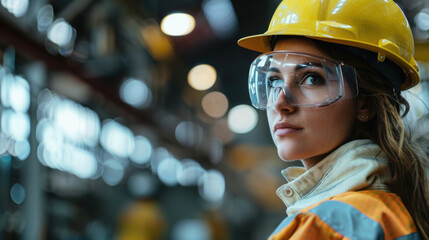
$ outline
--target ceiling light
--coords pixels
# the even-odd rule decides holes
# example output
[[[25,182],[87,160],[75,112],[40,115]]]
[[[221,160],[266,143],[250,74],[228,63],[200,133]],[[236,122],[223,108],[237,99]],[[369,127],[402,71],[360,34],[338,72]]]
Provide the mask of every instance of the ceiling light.
[[[220,37],[226,37],[234,33],[238,28],[238,23],[236,15],[232,4],[230,0],[206,0],[203,4],[203,10],[206,17],[211,27],[216,35]]]
[[[223,116],[227,112],[228,108],[228,99],[223,93],[215,91],[207,94],[203,97],[202,102],[202,107],[206,114],[213,118],[219,118]]]
[[[191,15],[184,13],[174,13],[166,16],[161,22],[161,30],[166,34],[172,36],[181,36],[189,34],[195,27],[195,20]]]
[[[258,117],[257,113],[255,109],[248,105],[239,105],[231,109],[228,115],[228,125],[233,132],[242,134],[245,133],[249,132],[254,129],[258,121]]]
[[[129,78],[122,83],[120,87],[120,96],[122,100],[131,105],[138,108],[145,108],[149,106],[151,102],[152,98],[152,95],[150,90],[147,86],[143,81],[132,78]]]
[[[196,66],[189,71],[188,76],[188,82],[191,87],[197,90],[203,91],[208,89],[213,86],[216,81],[217,75],[216,70],[211,66],[206,64],[202,64],[197,66]]]
[[[71,25],[63,19],[57,19],[51,26],[48,31],[47,36],[49,40],[56,44],[60,47],[65,47],[72,43],[74,35],[75,35],[75,31]]]
[[[24,15],[27,11],[28,10],[29,2],[28,0],[1,0],[1,3],[4,8],[5,8],[16,17],[20,17]]]

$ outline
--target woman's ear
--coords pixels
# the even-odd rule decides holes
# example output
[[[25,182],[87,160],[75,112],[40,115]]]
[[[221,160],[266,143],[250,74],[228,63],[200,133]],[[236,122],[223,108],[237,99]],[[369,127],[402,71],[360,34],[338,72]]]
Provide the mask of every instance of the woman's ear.
[[[357,103],[357,113],[356,111],[357,116],[356,116],[358,121],[363,123],[367,122],[371,119],[371,115],[368,102],[365,98],[358,98]]]

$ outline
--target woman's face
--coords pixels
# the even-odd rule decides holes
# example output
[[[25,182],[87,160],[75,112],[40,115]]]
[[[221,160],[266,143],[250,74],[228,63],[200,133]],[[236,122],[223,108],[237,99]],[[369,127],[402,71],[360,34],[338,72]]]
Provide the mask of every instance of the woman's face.
[[[284,160],[302,160],[306,168],[309,169],[321,160],[328,154],[342,144],[348,141],[352,134],[358,113],[357,108],[356,99],[342,99],[330,105],[322,107],[297,107],[289,104],[283,94],[280,94],[273,106],[267,109],[267,115],[271,134],[278,151],[279,156]],[[314,43],[310,40],[299,38],[291,38],[278,41],[275,46],[274,51],[285,51],[298,52],[330,58],[327,54],[318,49]],[[288,76],[288,71],[294,70],[286,66],[279,69],[282,75]]]

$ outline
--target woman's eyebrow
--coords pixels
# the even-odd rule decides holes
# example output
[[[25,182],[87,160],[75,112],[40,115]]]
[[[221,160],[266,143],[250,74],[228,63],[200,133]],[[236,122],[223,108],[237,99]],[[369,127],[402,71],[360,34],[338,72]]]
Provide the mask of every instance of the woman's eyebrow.
[[[272,67],[268,69],[268,72],[273,72],[280,73],[280,70],[279,69],[275,67]]]
[[[317,62],[307,62],[309,63],[305,63],[297,64],[295,67],[295,71],[297,71],[305,68],[312,67],[316,67],[323,68],[323,65],[321,63]],[[268,69],[268,72],[273,72],[280,73],[280,71],[279,69],[275,67],[272,67]],[[331,70],[330,72],[332,72]]]
[[[321,63],[315,62],[307,62],[309,63],[305,63],[297,64],[295,68],[296,71],[304,68],[310,67],[314,67],[314,66],[318,67],[323,68],[323,65]]]
[[[299,64],[295,67],[295,71],[309,67],[317,67],[324,68],[322,64],[318,62],[310,62],[306,63]],[[326,69],[329,73],[334,74],[335,72],[330,68],[326,68]]]

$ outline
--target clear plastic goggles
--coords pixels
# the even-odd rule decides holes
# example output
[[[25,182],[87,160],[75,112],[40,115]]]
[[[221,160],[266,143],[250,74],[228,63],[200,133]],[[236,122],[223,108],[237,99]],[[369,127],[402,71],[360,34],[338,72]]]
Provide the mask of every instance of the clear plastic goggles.
[[[311,55],[293,52],[287,52],[277,51],[263,54],[256,58],[251,65],[249,75],[249,92],[252,103],[255,107],[262,110],[273,106],[281,94],[283,94],[288,103],[294,106],[307,107],[320,107],[329,105],[341,99],[347,99],[356,97],[358,93],[358,88],[356,75],[354,67],[348,66],[340,62]]]

